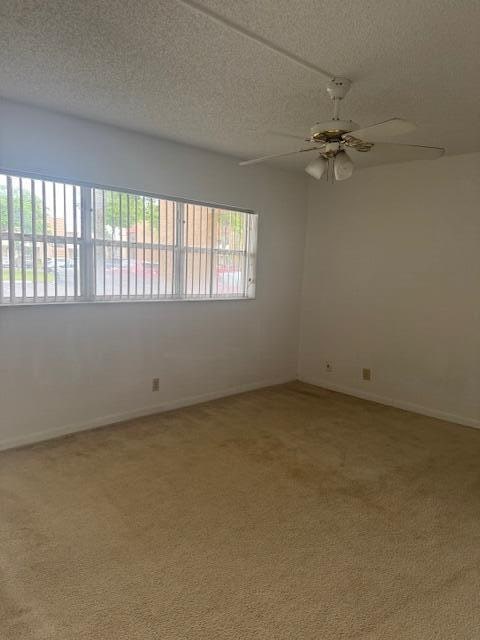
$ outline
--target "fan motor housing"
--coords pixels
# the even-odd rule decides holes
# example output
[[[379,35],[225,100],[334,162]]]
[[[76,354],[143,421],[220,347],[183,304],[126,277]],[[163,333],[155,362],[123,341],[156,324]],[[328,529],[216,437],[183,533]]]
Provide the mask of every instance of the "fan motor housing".
[[[330,121],[321,123],[317,123],[310,129],[311,138],[317,141],[336,141],[340,140],[342,135],[358,128],[358,125],[352,121],[348,120],[347,121],[341,120],[332,120]]]

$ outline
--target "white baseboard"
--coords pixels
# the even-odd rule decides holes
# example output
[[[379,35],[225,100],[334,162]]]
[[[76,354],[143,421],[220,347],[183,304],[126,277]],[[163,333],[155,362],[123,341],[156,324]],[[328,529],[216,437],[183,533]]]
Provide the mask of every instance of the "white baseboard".
[[[298,379],[303,382],[352,396],[416,413],[454,423],[459,425],[476,428],[480,428],[480,420],[446,412],[416,404],[411,402],[399,400],[359,389],[336,384],[324,379],[319,379],[300,376]]]
[[[182,398],[172,401],[166,401],[159,404],[141,408],[126,412],[107,415],[89,421],[77,423],[45,430],[34,433],[20,435],[12,438],[0,439],[0,451],[43,441],[78,432],[96,428],[136,418],[164,412],[225,397],[258,389],[287,383],[292,381],[292,377],[288,378],[273,379],[231,387],[221,390]]]
[[[106,415],[86,422],[77,423],[29,434],[20,435],[13,438],[0,439],[0,451],[39,442],[74,433],[109,425],[124,421],[167,411],[266,387],[283,384],[290,382],[292,378],[281,378],[268,380],[231,387],[221,390],[182,398],[172,401],[166,401],[160,404],[141,408],[126,412]],[[461,425],[480,429],[480,420],[449,413],[405,401],[398,400],[359,389],[336,384],[327,380],[300,376],[298,379],[302,382],[378,403],[398,408]]]

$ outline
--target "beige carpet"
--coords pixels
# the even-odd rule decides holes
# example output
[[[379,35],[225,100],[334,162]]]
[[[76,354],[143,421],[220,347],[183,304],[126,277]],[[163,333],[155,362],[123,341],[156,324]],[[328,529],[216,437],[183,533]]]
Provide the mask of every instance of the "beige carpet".
[[[480,432],[303,385],[291,383],[0,454],[0,639],[5,640],[166,640],[262,639],[288,640],[392,639],[479,640],[480,628]]]

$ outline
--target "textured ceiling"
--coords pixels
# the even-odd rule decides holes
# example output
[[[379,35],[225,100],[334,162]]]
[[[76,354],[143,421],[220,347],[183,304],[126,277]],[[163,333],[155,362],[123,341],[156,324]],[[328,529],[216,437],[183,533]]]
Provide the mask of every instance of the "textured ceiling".
[[[313,122],[331,118],[331,104],[324,91],[325,78],[299,66],[173,0],[2,0],[0,7],[0,95],[6,97],[244,157],[287,151],[297,147],[295,141],[268,132],[275,129],[305,136]],[[355,82],[342,107],[342,115],[364,126],[396,116],[417,122],[418,133],[402,137],[401,141],[446,147],[449,154],[480,150],[480,2],[476,0],[334,0],[201,0],[201,4],[335,75],[345,75]],[[288,167],[305,166],[305,157],[281,162]]]

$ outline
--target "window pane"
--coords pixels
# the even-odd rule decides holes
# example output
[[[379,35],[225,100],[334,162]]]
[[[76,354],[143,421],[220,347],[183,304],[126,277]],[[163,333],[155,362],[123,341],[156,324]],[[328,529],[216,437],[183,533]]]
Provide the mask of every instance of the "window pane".
[[[79,187],[29,178],[2,175],[0,181],[0,256],[2,262],[0,296],[3,301],[18,303],[55,299],[59,297],[74,298],[78,283],[77,239],[77,229],[80,225]]]
[[[176,237],[176,210],[175,203],[157,198],[97,189],[93,189],[95,248],[96,295],[109,298],[139,298],[155,299],[174,295],[174,258]]]

